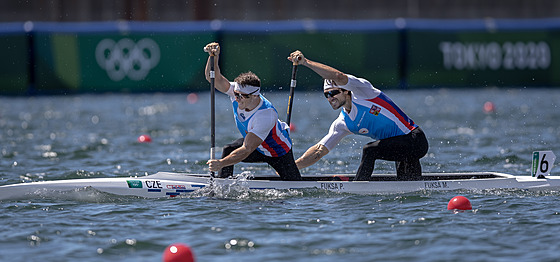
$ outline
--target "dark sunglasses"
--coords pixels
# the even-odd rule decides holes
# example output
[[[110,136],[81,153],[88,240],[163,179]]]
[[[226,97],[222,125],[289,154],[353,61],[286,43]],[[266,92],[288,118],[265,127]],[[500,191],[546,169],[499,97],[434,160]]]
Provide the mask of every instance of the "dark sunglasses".
[[[250,97],[251,96],[247,94],[243,94],[235,92],[234,93],[235,97],[239,99],[245,98],[246,99]]]
[[[259,90],[256,90],[248,94],[245,94],[234,92],[235,97],[239,99],[243,98],[247,99],[251,97],[250,96],[254,93],[258,91]]]
[[[325,99],[326,97],[327,99],[331,97],[333,97],[339,94],[340,93],[342,92],[339,90],[330,90],[332,91],[324,92]]]

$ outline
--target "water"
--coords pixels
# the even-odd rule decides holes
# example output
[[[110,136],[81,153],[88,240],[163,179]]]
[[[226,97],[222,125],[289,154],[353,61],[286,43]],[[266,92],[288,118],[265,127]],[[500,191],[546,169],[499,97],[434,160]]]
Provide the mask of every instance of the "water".
[[[42,196],[34,199],[0,202],[0,261],[159,261],[166,246],[177,241],[190,245],[199,261],[554,261],[560,260],[556,229],[560,224],[559,191],[533,193],[518,190],[442,192],[420,192],[401,195],[345,195],[314,190],[294,191],[250,191],[238,190],[200,193],[177,199],[146,199],[131,197],[118,197],[89,190]],[[158,171],[207,172],[206,161],[209,156],[209,94],[201,92],[195,104],[184,94],[129,95],[125,94],[0,98],[0,185],[30,181],[99,177],[115,177],[151,174]],[[522,89],[479,89],[391,90],[386,93],[425,130],[430,143],[429,153],[422,161],[424,172],[475,171],[495,171],[519,175],[529,175],[532,151],[550,149],[559,154],[560,89]],[[299,156],[325,134],[338,112],[331,109],[320,93],[296,93],[292,120],[298,128],[293,134],[295,156]],[[304,174],[327,172],[356,172],[362,147],[369,140],[355,136],[346,138],[330,154],[313,166],[304,170]],[[217,98],[217,145],[221,146],[240,136],[235,129],[228,98],[220,94]],[[464,195],[471,200],[473,211],[455,214],[445,209],[448,202],[454,195]],[[281,118],[285,118],[287,92],[270,92],[265,94],[277,107]],[[272,172],[266,165],[239,164],[235,171]],[[394,172],[394,163],[378,161],[375,172]],[[486,114],[482,108],[485,101],[493,101],[496,111]],[[136,138],[143,134],[150,134],[153,143],[137,143]]]

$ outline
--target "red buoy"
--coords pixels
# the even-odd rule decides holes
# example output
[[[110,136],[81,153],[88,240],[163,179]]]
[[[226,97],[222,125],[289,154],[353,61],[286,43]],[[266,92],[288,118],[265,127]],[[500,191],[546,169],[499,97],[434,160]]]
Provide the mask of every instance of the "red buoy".
[[[140,136],[139,136],[137,140],[139,141],[137,142],[144,143],[148,143],[152,142],[152,140],[150,136],[148,135],[142,135]]]
[[[455,197],[454,197],[449,201],[447,209],[450,210],[455,210],[453,209],[462,210],[472,210],[472,206],[470,202],[466,197],[462,196],[457,196]]]
[[[495,111],[495,107],[494,103],[493,103],[489,101],[488,101],[484,103],[483,110],[486,114],[494,113]]]
[[[180,243],[175,243],[170,245],[164,250],[162,261],[165,262],[194,262],[195,258],[193,253],[191,249],[188,245]]]
[[[198,99],[198,95],[195,93],[191,93],[187,95],[187,101],[189,104],[193,104],[197,103]]]
[[[291,132],[295,132],[297,129],[294,123],[290,123],[290,126],[289,127]]]

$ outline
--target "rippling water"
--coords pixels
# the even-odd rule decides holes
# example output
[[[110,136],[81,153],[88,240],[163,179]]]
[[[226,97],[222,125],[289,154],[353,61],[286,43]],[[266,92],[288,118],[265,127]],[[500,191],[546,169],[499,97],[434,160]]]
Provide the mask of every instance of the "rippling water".
[[[115,196],[86,189],[75,192],[42,195],[34,199],[0,202],[0,261],[159,261],[166,245],[177,242],[188,243],[200,261],[511,261],[555,261],[560,259],[556,229],[560,224],[559,192],[531,193],[519,190],[443,192],[420,192],[402,195],[345,195],[314,190],[294,191],[247,191],[243,189],[201,192],[182,198],[157,200]],[[128,95],[124,94],[37,97],[0,97],[0,185],[30,181],[99,177],[113,177],[151,174],[159,171],[208,172],[205,163],[209,155],[209,93],[195,95],[179,94]],[[386,92],[426,131],[430,144],[429,154],[422,161],[424,172],[476,171],[496,171],[519,175],[529,174],[532,151],[550,149],[559,154],[560,89],[428,89]],[[292,133],[296,158],[322,137],[339,112],[331,109],[320,93],[296,93],[292,120],[297,129]],[[326,172],[355,172],[359,162],[362,145],[369,140],[355,136],[347,138],[319,163],[303,171],[303,175]],[[239,137],[234,125],[229,101],[224,95],[217,95],[217,145],[221,146]],[[455,214],[446,210],[447,203],[454,195],[464,195],[471,200],[474,211]],[[265,94],[277,107],[281,118],[285,118],[287,92],[270,92]],[[236,171],[271,172],[266,165],[239,164]],[[378,161],[375,172],[394,172],[393,163]],[[143,134],[151,135],[153,143],[138,143],[136,139]],[[490,100],[496,108],[494,112],[483,112],[483,104]]]

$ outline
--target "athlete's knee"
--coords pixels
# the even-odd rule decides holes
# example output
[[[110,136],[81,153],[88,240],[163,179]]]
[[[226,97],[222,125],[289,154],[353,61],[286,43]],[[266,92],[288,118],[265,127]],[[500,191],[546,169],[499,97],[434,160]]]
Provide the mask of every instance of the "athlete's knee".
[[[369,143],[364,146],[363,145],[362,152],[363,156],[367,156],[376,158],[376,157],[378,153],[378,148],[370,143]]]
[[[242,144],[243,140],[239,140],[239,139],[225,145],[222,149],[223,149],[222,154],[222,158],[229,155],[232,152],[236,149],[242,146]]]
[[[232,147],[228,147],[227,145],[223,147],[222,154],[222,158],[226,157],[227,156],[236,149]]]
[[[428,142],[420,144],[416,150],[416,155],[414,156],[419,159],[423,157],[427,154],[429,147]]]

